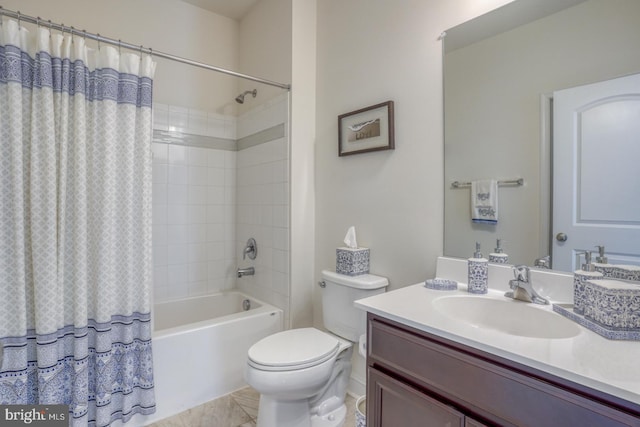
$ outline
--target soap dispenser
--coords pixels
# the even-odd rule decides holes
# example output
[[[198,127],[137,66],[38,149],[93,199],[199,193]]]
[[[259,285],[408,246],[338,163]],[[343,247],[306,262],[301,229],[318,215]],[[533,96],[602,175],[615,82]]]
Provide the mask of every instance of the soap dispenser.
[[[473,258],[468,258],[468,292],[475,294],[484,294],[488,292],[488,260],[481,255],[480,248],[480,243],[476,241],[476,249]]]
[[[595,271],[597,271],[603,274],[604,278],[614,278],[616,275],[616,270],[615,266],[609,264],[608,259],[605,255],[605,245],[597,245],[595,246],[598,250],[598,255],[594,264]]]
[[[494,250],[494,252],[489,254],[489,262],[504,264],[508,263],[508,256],[507,254],[503,252],[503,250],[501,246],[502,239],[497,239],[496,246]]]
[[[577,254],[580,255],[584,254],[585,258],[585,262],[580,269],[574,272],[574,312],[583,316],[585,308],[585,282],[589,280],[599,279],[603,279],[603,274],[597,271],[591,261],[592,255],[590,251],[585,251]]]

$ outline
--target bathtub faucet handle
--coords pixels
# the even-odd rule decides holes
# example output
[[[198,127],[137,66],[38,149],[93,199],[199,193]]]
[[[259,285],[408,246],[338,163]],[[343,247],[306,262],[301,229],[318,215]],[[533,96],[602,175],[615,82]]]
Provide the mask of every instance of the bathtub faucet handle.
[[[246,259],[247,254],[251,260],[255,260],[257,256],[257,244],[255,239],[253,238],[249,238],[243,251],[243,260]]]

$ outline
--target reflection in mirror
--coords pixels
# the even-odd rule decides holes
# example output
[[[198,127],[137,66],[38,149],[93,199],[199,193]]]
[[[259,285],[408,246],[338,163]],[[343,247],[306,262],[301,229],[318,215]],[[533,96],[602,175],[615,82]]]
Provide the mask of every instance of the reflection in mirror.
[[[557,233],[552,224],[552,117],[553,93],[559,90],[597,82],[640,72],[640,0],[516,0],[503,7],[447,31],[444,41],[445,137],[445,220],[444,255],[467,258],[472,254],[476,242],[480,242],[485,256],[492,252],[498,239],[502,239],[502,248],[509,256],[509,263],[533,265],[534,260],[553,254],[554,246],[565,244],[555,239]],[[486,179],[511,180],[522,177],[524,186],[500,186],[498,192],[498,221],[496,225],[471,223],[470,187],[452,187],[454,181],[466,182]],[[594,236],[593,245],[604,244]],[[561,202],[570,204],[574,201],[569,197]]]

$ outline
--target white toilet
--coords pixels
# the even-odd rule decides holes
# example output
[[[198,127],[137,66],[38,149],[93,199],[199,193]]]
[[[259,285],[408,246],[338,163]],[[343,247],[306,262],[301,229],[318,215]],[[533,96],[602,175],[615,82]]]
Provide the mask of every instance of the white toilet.
[[[352,305],[355,300],[384,292],[389,280],[385,278],[369,274],[352,277],[324,270],[322,274],[322,301],[324,325],[331,333],[312,328],[303,328],[284,331],[267,337],[254,344],[248,351],[248,361],[245,371],[245,381],[261,394],[257,427],[339,427],[344,424],[346,409],[344,401],[351,371],[351,358],[354,345],[366,331],[366,313]]]

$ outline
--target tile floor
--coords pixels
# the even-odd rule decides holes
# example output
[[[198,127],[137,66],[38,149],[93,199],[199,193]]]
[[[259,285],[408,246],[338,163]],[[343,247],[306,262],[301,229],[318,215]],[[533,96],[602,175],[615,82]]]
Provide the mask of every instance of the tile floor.
[[[181,413],[152,424],[148,427],[255,427],[258,412],[259,398],[259,393],[250,387],[246,387],[237,391]],[[355,426],[355,399],[348,394],[345,401],[347,408],[347,414],[344,426],[349,427]]]

